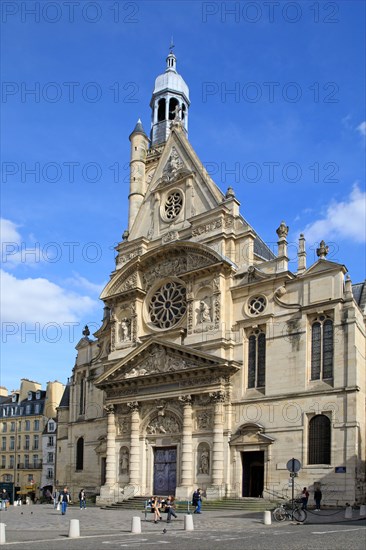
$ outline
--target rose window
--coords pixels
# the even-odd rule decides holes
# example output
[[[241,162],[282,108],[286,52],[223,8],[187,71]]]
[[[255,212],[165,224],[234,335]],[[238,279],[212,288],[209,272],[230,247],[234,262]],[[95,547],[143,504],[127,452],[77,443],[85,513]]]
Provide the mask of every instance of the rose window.
[[[265,309],[267,304],[266,298],[262,296],[257,296],[252,298],[251,298],[248,303],[248,310],[251,315],[258,315],[262,313]]]
[[[166,329],[173,326],[182,318],[186,311],[186,290],[184,286],[179,283],[172,281],[168,282],[155,292],[150,301],[149,306],[149,313],[151,322],[159,328]]]
[[[175,191],[168,196],[164,206],[164,210],[165,216],[167,220],[171,220],[178,216],[178,215],[182,209],[183,205],[183,199],[182,195],[179,191]]]

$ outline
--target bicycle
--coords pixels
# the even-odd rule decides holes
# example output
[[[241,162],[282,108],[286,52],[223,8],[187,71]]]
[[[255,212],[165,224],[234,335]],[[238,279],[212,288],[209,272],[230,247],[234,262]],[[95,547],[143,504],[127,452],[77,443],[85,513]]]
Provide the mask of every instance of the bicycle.
[[[277,522],[281,522],[287,520],[294,520],[298,522],[303,523],[307,518],[307,512],[295,504],[292,507],[292,502],[287,502],[289,503],[282,504],[273,511],[273,517]]]

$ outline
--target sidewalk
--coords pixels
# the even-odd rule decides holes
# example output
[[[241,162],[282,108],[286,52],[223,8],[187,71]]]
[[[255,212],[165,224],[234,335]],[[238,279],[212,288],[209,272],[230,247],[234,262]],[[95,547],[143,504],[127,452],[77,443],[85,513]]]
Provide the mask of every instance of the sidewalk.
[[[70,519],[80,519],[80,536],[111,536],[130,532],[133,516],[139,516],[141,519],[142,533],[160,532],[164,528],[170,531],[184,530],[184,514],[179,514],[177,519],[173,518],[171,523],[167,525],[165,513],[162,520],[156,526],[150,517],[145,521],[144,513],[134,510],[103,510],[97,507],[90,507],[85,510],[80,510],[78,506],[69,506],[66,515],[62,517],[61,512],[54,509],[52,505],[42,504],[17,507],[11,506],[8,510],[0,512],[0,522],[6,524],[6,542],[41,541],[49,540],[54,541],[60,538],[68,536]],[[195,531],[217,531],[226,532],[234,530],[255,530],[263,527],[263,513],[252,512],[230,511],[203,511],[201,515],[193,517]],[[333,524],[356,522],[360,519],[358,510],[354,510],[352,520],[346,518],[344,509],[339,510],[329,509],[318,512],[308,511],[307,525]],[[288,521],[280,523],[272,521],[272,525],[264,527],[268,529],[277,529],[284,525],[290,525]]]

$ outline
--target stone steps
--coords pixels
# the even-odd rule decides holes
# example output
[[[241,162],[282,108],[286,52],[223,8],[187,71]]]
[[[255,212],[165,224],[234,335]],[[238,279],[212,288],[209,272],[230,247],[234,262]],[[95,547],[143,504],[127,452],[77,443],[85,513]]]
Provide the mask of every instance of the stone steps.
[[[259,512],[274,509],[278,504],[276,500],[271,501],[260,498],[238,498],[236,499],[224,498],[220,500],[203,500],[202,507],[205,511],[214,510],[235,510]],[[115,510],[118,509],[139,510],[144,511],[145,502],[150,498],[148,497],[134,497],[134,498],[103,507],[103,509]],[[178,505],[177,510],[187,511],[183,504]],[[190,505],[190,509],[193,511],[194,507]]]

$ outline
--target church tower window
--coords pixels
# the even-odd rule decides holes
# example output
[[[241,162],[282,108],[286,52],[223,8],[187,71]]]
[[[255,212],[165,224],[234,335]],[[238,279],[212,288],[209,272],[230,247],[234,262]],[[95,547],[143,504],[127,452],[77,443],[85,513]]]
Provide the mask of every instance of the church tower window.
[[[264,332],[259,329],[255,329],[249,337],[248,367],[248,388],[264,388],[265,384],[265,370],[266,348],[266,337]]]
[[[183,199],[182,195],[179,191],[175,191],[169,195],[166,200],[164,207],[164,214],[167,221],[170,221],[178,216],[182,209],[183,205]]]
[[[161,122],[165,120],[166,102],[167,101],[163,98],[159,100],[158,105],[158,122]]]
[[[312,323],[311,332],[311,380],[330,379],[333,377],[333,322],[328,316],[321,315]]]
[[[77,440],[76,449],[76,470],[83,470],[84,452],[84,439],[85,438],[81,437]]]

